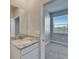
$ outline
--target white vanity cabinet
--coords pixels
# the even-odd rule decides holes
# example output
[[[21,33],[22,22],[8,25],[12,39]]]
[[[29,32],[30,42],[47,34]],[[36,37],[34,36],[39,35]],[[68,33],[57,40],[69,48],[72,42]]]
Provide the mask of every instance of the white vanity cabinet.
[[[39,59],[38,55],[39,57],[38,52],[38,48],[35,49],[29,53],[26,54],[22,56],[22,59]]]
[[[21,49],[21,50],[17,48],[11,44],[11,59],[39,59],[39,43],[35,43],[37,44],[34,44],[25,48]]]

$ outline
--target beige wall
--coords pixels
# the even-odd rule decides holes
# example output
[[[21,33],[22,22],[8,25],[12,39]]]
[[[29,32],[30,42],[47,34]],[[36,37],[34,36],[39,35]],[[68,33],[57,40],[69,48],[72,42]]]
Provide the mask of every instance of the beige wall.
[[[11,6],[10,11],[10,17],[13,18],[14,18],[16,14],[16,10],[17,8],[13,6]]]
[[[11,2],[11,5],[18,7],[18,8],[27,9],[27,6],[28,0],[11,0],[10,4]]]
[[[20,33],[23,34],[27,34],[28,30],[27,27],[28,29],[27,25],[28,27],[27,23],[28,25],[27,17],[28,19],[26,10],[25,10],[21,8],[20,8],[16,7],[18,8],[11,6],[10,12],[11,14],[10,13],[10,18],[14,18],[13,19],[17,16],[20,16]]]
[[[31,0],[33,1],[29,0],[27,11],[28,11],[28,34],[33,35],[31,34],[35,35],[40,34],[41,24],[41,4],[42,4],[48,1],[49,0]]]
[[[16,13],[18,13],[16,14],[20,16],[20,33],[23,34],[28,34],[28,21],[27,12],[23,9],[19,8]]]
[[[41,23],[41,4],[42,4],[48,1],[49,0],[11,0],[11,5],[15,6],[19,8],[16,13],[16,15],[20,15],[21,17],[20,29],[20,33],[32,35],[32,34],[35,35],[40,34],[41,25],[40,27]]]
[[[34,1],[29,1],[28,8],[28,34],[32,35],[33,34],[34,35],[39,34],[40,30],[40,23],[41,17],[40,16],[41,12],[40,7],[40,0],[32,0]]]
[[[28,27],[28,24],[27,26],[28,22],[27,19],[28,21],[27,17],[28,19],[27,15],[27,11],[26,13],[28,0],[11,0],[11,5],[18,8],[16,11],[13,9],[10,10],[11,14],[12,17],[14,15],[14,17],[19,16],[20,16],[20,33],[23,34],[27,34],[28,30],[27,31]],[[14,13],[14,11],[15,12],[15,16]]]

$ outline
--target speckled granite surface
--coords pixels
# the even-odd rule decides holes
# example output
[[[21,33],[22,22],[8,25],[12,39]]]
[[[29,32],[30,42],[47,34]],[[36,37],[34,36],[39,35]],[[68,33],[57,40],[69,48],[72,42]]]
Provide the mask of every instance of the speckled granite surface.
[[[18,39],[14,38],[11,38],[11,44],[12,44],[18,48],[21,49],[28,47],[36,43],[39,43],[40,39],[39,37],[30,36],[26,36],[28,37],[24,37],[23,39],[16,38]]]

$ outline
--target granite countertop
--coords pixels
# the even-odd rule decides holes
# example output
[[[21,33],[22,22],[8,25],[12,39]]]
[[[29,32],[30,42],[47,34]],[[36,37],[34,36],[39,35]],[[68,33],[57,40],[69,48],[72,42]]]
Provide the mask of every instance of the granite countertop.
[[[11,42],[10,40],[11,44],[12,44],[16,47],[20,49],[22,49],[30,46],[36,43],[39,43],[40,39],[39,37],[31,36],[24,36],[22,39],[18,38],[11,38]]]

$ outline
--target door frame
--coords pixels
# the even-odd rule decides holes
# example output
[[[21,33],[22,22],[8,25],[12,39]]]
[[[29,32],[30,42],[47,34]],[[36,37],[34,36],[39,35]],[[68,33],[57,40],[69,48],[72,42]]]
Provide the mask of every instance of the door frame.
[[[44,6],[51,3],[55,1],[56,0],[51,0],[46,2],[42,4],[41,5],[41,29],[40,42],[40,59],[45,59],[45,45],[44,41],[45,37],[45,17]]]

